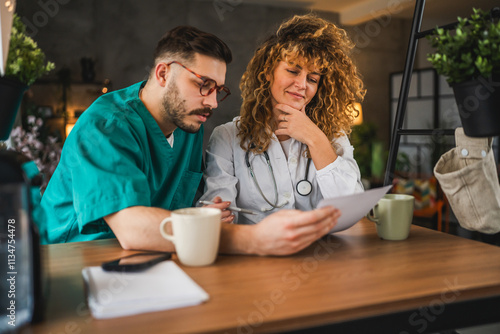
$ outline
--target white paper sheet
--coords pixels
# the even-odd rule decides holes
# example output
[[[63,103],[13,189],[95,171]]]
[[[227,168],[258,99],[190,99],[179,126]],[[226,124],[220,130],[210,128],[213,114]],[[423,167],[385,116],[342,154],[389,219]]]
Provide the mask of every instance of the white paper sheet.
[[[330,205],[340,209],[341,213],[341,217],[338,220],[337,225],[329,232],[332,233],[342,231],[351,227],[367,214],[384,195],[388,192],[392,185],[368,190],[364,192],[346,196],[324,199],[318,204],[318,208]]]
[[[144,271],[133,273],[109,272],[103,271],[101,267],[87,267],[82,270],[82,274],[87,287],[88,303],[90,311],[95,318],[100,319],[127,316],[142,313],[196,305],[209,299],[209,295],[198,285],[173,261],[164,261]]]

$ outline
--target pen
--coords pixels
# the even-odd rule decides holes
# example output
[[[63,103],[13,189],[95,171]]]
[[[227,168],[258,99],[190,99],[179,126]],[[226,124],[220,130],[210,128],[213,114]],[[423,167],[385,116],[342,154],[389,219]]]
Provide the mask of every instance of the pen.
[[[247,209],[245,209],[241,208],[230,206],[227,208],[231,211],[239,212],[243,213],[252,214],[257,214],[257,212]],[[200,204],[208,205],[215,204],[217,204],[211,201],[199,201]]]

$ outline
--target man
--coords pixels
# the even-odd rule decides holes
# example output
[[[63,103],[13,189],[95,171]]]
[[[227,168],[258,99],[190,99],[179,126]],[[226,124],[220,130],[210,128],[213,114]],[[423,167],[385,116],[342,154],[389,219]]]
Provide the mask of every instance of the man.
[[[124,249],[135,249],[173,251],[175,246],[161,237],[159,227],[161,220],[170,215],[170,210],[191,206],[202,175],[201,171],[203,124],[229,92],[224,85],[227,64],[232,60],[231,52],[225,43],[215,36],[191,27],[175,27],[159,41],[154,56],[154,66],[147,81],[104,95],[95,101],[79,119],[66,141],[59,164],[42,198],[42,205],[48,216],[46,228],[49,243],[79,241],[116,237]],[[339,212],[331,207],[308,212],[282,211],[270,216],[257,225],[249,226],[222,224],[220,251],[225,253],[270,254],[283,255],[297,252],[327,233],[336,223]],[[223,210],[223,220],[231,221],[230,212],[226,210],[230,203],[215,197],[215,207]]]

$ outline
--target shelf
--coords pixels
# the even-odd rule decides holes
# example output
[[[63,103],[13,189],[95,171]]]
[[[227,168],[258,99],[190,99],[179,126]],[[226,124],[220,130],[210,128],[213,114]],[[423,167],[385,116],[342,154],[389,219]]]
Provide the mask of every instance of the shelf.
[[[60,132],[63,139],[65,139],[68,132],[67,126],[75,123],[78,117],[100,96],[112,90],[110,80],[87,82],[77,81],[71,82],[69,86],[63,87],[60,81],[54,80],[39,80],[30,87],[27,95],[31,103],[42,109],[44,117],[51,128]]]

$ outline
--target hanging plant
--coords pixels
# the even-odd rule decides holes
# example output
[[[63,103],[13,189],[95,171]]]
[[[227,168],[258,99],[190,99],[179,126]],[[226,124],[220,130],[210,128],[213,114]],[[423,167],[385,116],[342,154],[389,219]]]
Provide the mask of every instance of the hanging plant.
[[[496,8],[489,12],[478,9],[473,9],[473,13],[470,18],[458,18],[458,23],[454,31],[442,28],[437,28],[434,35],[428,36],[432,46],[436,48],[435,53],[428,55],[428,59],[439,74],[446,77],[447,81],[453,89],[465,135],[473,137],[488,137],[500,135],[500,20],[500,8]]]
[[[490,14],[480,9],[473,9],[473,13],[470,18],[462,18],[458,17],[458,24],[453,32],[442,28],[437,28],[434,34],[427,37],[431,44],[436,49],[434,53],[428,54],[428,59],[439,74],[445,76],[449,84],[459,83],[482,76],[486,78],[490,77],[493,73],[500,74],[500,21],[498,20],[500,9],[496,8]]]

